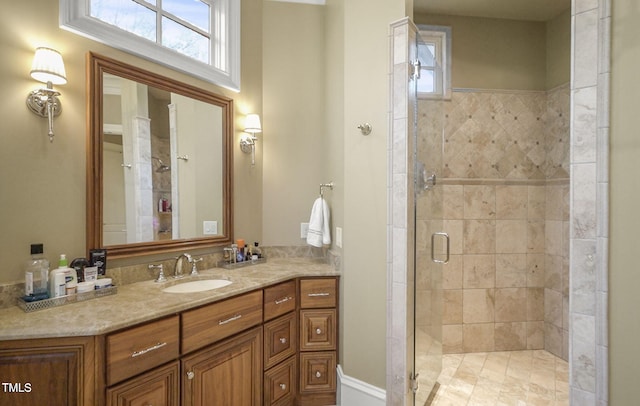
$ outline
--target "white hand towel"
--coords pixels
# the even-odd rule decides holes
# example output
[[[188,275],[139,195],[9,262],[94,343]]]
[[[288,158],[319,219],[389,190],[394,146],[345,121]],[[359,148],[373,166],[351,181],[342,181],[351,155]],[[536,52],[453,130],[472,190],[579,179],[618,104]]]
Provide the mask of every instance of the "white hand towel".
[[[319,247],[330,244],[331,242],[329,221],[330,217],[328,205],[322,197],[316,199],[313,205],[309,222],[309,226],[307,236],[307,243],[312,246]]]

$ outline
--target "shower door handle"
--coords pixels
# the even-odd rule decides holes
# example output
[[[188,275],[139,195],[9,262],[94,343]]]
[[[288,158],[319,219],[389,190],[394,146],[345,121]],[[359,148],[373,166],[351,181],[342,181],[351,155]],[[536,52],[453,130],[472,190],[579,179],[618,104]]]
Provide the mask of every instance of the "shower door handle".
[[[450,239],[448,234],[443,232],[437,232],[432,234],[431,239],[431,259],[434,263],[445,264],[449,262],[450,256]],[[436,236],[440,236],[445,238],[446,242],[446,260],[440,260],[435,258],[435,240]]]

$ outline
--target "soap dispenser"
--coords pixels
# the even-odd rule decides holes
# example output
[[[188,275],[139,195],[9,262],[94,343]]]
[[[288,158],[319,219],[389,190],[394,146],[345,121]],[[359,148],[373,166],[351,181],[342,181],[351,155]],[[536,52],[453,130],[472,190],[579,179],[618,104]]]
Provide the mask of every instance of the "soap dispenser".
[[[65,254],[61,254],[60,256],[58,268],[52,270],[49,277],[50,287],[50,297],[58,297],[66,295],[66,283],[77,284],[77,276],[75,270],[68,267],[68,262]]]

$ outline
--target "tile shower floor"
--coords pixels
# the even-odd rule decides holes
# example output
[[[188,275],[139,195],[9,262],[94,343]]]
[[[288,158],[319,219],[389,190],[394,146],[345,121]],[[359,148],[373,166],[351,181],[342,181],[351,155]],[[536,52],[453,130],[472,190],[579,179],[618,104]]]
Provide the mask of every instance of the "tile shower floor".
[[[521,351],[457,354],[444,354],[443,359],[443,368],[438,380],[440,387],[431,405],[436,406],[492,405],[527,406],[532,405],[569,406],[568,385],[568,363],[544,350],[527,350]]]

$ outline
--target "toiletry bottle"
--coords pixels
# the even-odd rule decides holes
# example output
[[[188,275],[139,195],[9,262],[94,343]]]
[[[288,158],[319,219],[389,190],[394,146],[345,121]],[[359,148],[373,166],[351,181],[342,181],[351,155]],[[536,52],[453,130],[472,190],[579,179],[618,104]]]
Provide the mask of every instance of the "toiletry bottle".
[[[26,264],[25,271],[25,295],[29,295],[40,296],[48,292],[48,285],[49,263],[43,254],[43,244],[32,244],[30,248],[31,258]]]
[[[51,271],[50,276],[50,287],[51,289],[50,296],[55,297],[64,296],[66,293],[66,283],[73,283],[77,284],[77,275],[74,269],[68,267],[68,262],[65,254],[61,254],[60,256],[58,268]]]
[[[245,243],[243,239],[239,239],[236,241],[238,249],[237,252],[237,262],[243,262],[244,260],[244,251]]]
[[[66,257],[63,253],[60,257],[59,264],[58,268],[52,269],[49,275],[49,296],[52,298],[64,296],[66,293],[66,282],[67,268],[68,270]]]
[[[252,255],[256,257],[255,259],[263,258],[262,257],[262,253],[260,247],[259,249],[259,244],[258,242],[254,242],[254,246],[252,250]]]

